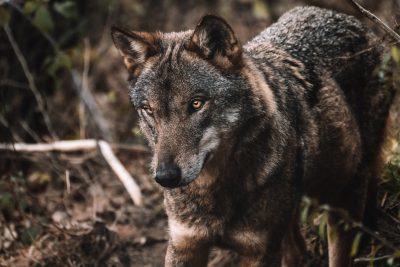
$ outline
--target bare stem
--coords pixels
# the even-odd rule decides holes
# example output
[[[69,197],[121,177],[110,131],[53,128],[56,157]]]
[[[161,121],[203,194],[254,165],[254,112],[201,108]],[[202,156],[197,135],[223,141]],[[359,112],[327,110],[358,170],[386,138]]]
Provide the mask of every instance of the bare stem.
[[[89,80],[88,76],[90,67],[90,44],[88,39],[85,39],[84,42],[85,51],[84,52],[84,65],[82,75],[79,75],[77,71],[71,70],[72,80],[74,84],[74,88],[88,112],[88,113],[103,138],[109,141],[113,141],[114,137],[110,129],[109,124],[106,119],[101,109],[98,105],[89,87]]]
[[[334,207],[327,205],[322,205],[314,204],[319,211],[325,211],[339,216],[347,223],[351,226],[359,229],[381,243],[383,245],[391,249],[396,253],[400,251],[398,247],[397,247],[393,244],[364,225],[362,223],[351,218],[346,210]]]
[[[379,18],[375,15],[363,7],[358,3],[354,0],[350,0],[350,1],[353,5],[356,8],[368,18],[372,21],[374,22],[392,38],[398,43],[400,43],[400,35],[398,34],[390,27]]]
[[[49,132],[53,139],[58,139],[52,126],[51,121],[47,112],[46,112],[44,99],[42,97],[35,83],[34,78],[32,74],[29,69],[27,62],[15,40],[10,28],[7,24],[3,26],[9,41],[18,60],[28,81],[29,86],[33,94],[38,105],[38,107],[42,115],[47,128]]]

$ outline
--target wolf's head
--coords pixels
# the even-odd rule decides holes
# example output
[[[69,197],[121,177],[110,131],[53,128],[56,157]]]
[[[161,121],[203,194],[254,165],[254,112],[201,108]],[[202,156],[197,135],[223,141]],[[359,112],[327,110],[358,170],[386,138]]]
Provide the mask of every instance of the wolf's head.
[[[193,31],[174,33],[160,33],[134,32],[112,27],[112,38],[123,58],[130,75],[129,82],[131,99],[139,115],[141,127],[153,149],[153,167],[156,181],[163,186],[172,188],[188,184],[197,178],[210,160],[219,152],[234,129],[238,129],[252,115],[252,110],[244,108],[249,99],[246,89],[248,83],[241,73],[243,61],[242,48],[230,26],[223,19],[213,16],[205,16]]]

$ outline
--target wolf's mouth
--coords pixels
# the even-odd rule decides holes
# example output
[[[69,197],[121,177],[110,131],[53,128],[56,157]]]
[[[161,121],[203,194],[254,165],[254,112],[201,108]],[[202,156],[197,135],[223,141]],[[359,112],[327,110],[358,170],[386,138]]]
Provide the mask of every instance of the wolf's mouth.
[[[185,181],[187,182],[182,181],[176,186],[174,188],[187,186],[188,185],[190,184],[199,177],[201,172],[212,157],[212,153],[208,152],[207,153],[205,156],[199,172],[195,179],[194,179],[190,181]]]
[[[212,157],[212,153],[211,152],[207,152],[202,163],[200,170],[196,177],[193,179],[188,180],[182,179],[181,178],[179,182],[178,183],[175,179],[174,182],[168,183],[161,183],[161,181],[156,181],[165,188],[168,189],[172,189],[186,186],[190,184],[199,177],[201,172]],[[169,179],[167,180],[171,180],[171,181],[173,180]]]
[[[204,159],[201,169],[202,170],[211,157],[211,153],[209,152],[208,151]]]

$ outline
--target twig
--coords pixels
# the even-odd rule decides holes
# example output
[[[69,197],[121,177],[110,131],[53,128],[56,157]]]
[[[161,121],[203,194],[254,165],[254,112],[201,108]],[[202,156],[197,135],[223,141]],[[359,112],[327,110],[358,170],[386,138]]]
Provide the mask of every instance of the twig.
[[[353,226],[360,229],[362,231],[366,233],[372,237],[376,240],[378,240],[382,244],[388,248],[392,249],[395,253],[399,252],[399,248],[398,248],[393,244],[381,236],[377,234],[372,230],[368,228],[365,226],[360,222],[353,221]]]
[[[68,170],[66,170],[65,173],[65,180],[67,192],[68,196],[71,192],[70,179],[70,174]]]
[[[56,151],[67,152],[83,150],[87,150],[96,149],[97,145],[97,141],[93,139],[85,139],[83,140],[59,141],[51,143],[28,144],[26,143],[4,144],[0,144],[0,150],[13,150],[21,152],[47,152]]]
[[[30,22],[31,25],[38,30],[43,37],[50,43],[55,52],[57,52],[59,48],[55,40],[47,33],[37,26],[29,16],[27,16],[18,4],[13,3],[13,1],[8,1],[7,3],[13,8],[20,13],[20,15]]]
[[[365,226],[360,222],[353,219],[348,215],[348,212],[343,209],[339,208],[337,208],[327,205],[323,205],[316,207],[321,211],[326,211],[338,215],[346,222],[350,225],[355,228],[359,228],[362,231],[381,243],[382,244],[388,248],[392,249],[394,252],[398,252],[400,250],[395,245],[389,242],[389,241],[377,234],[372,230]]]
[[[42,114],[45,123],[48,129],[50,134],[54,139],[58,139],[56,136],[49,117],[45,109],[45,104],[43,99],[39,91],[36,86],[33,75],[31,73],[28,67],[28,65],[17,43],[16,42],[9,26],[7,24],[3,26],[9,41],[16,55],[18,60],[20,63],[24,73],[28,81],[29,86],[33,94],[38,105],[39,109]]]
[[[354,259],[354,263],[365,263],[381,261],[389,259],[393,257],[393,255],[383,255],[385,256],[373,257],[375,258],[362,257]]]
[[[30,127],[27,122],[22,120],[20,123],[23,129],[33,138],[35,142],[40,143],[38,142],[42,142],[42,141],[39,137]]]
[[[98,146],[102,155],[111,168],[124,185],[134,203],[139,206],[143,205],[141,190],[133,178],[114,154],[109,143],[103,140],[98,141],[91,139],[87,139],[85,140],[61,141],[45,144],[28,144],[24,143],[8,144],[0,144],[0,150],[11,150],[23,152],[38,152],[61,151],[65,152],[96,149]]]
[[[21,82],[8,79],[2,79],[4,80],[0,80],[0,86],[7,86],[22,89],[29,89],[29,85],[26,84]]]
[[[0,150],[11,150],[21,152],[49,152],[53,151],[68,152],[86,150],[92,150],[97,148],[97,140],[93,139],[84,139],[80,140],[76,140],[58,141],[51,143],[47,143],[31,144],[25,143],[5,144],[0,143]],[[128,150],[139,153],[149,153],[149,151],[146,147],[139,145],[120,144],[116,143],[117,144],[111,144],[112,147],[116,149]],[[0,120],[1,122],[1,115]]]
[[[379,242],[384,246],[394,251],[393,255],[397,255],[397,253],[400,253],[400,249],[390,242],[372,230],[362,224],[361,222],[357,221],[350,217],[349,213],[345,209],[329,206],[331,205],[319,205],[315,199],[311,199],[307,197],[303,197],[303,202],[313,208],[314,208],[320,212],[327,212],[334,215],[338,216],[342,219],[343,223],[345,223],[349,226],[355,229],[357,228]]]
[[[133,200],[138,206],[142,206],[142,198],[140,189],[138,185],[136,184],[131,176],[114,154],[110,146],[107,142],[103,141],[99,141],[99,146],[102,153],[105,159],[113,170],[117,174],[127,190],[129,194]]]
[[[80,77],[76,71],[71,71],[73,81],[75,85],[75,89],[89,113],[98,128],[100,132],[102,137],[109,141],[113,141],[113,135],[109,129],[109,125],[97,103],[94,97],[89,88],[89,84],[88,80],[90,65],[90,44],[87,38],[84,41],[84,60],[82,76]]]
[[[354,0],[350,0],[350,1],[353,5],[354,6],[369,19],[374,22],[392,38],[398,43],[400,43],[400,35],[398,34],[385,23],[375,15],[363,7]]]
[[[23,139],[16,133],[15,133],[10,130],[11,128],[8,122],[4,116],[0,113],[0,124],[2,124],[7,129],[10,131],[10,135],[11,135],[13,141],[15,140],[19,142],[22,142]]]

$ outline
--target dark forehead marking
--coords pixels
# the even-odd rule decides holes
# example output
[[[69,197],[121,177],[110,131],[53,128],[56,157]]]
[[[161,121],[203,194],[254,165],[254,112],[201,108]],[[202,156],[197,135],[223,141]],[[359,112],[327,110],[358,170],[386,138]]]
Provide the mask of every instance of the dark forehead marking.
[[[181,57],[184,50],[184,44],[180,44],[182,45],[179,45],[178,50],[176,54],[176,61],[177,65],[179,65],[181,61]]]
[[[165,49],[165,54],[161,56],[158,74],[160,79],[159,86],[160,87],[156,89],[160,92],[158,95],[159,108],[161,113],[164,117],[168,119],[171,115],[170,104],[172,102],[173,94],[172,81],[173,77],[171,77],[173,67],[171,61],[174,48],[176,44],[172,43],[167,47]]]

